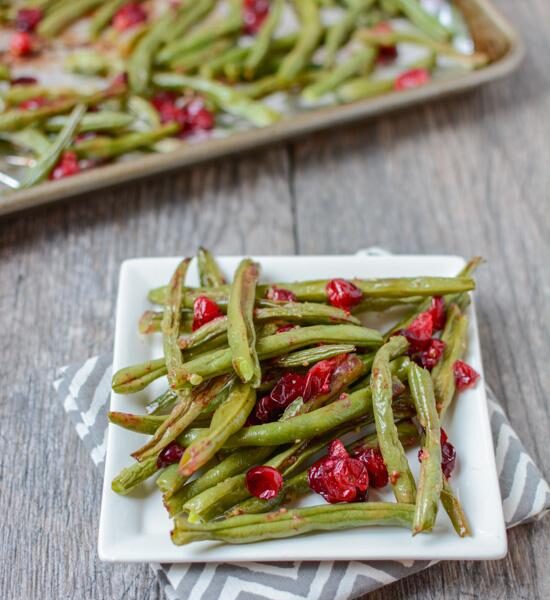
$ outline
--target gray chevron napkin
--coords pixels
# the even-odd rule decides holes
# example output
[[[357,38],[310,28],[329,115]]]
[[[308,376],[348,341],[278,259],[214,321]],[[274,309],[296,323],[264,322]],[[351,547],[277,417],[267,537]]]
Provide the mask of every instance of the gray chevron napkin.
[[[169,600],[281,600],[350,600],[426,568],[435,562],[421,561],[399,562],[383,561],[369,562],[353,561],[349,562],[310,562],[219,564],[152,564]],[[490,416],[505,519],[508,527],[539,518],[550,509],[550,488],[524,448],[495,399],[493,392],[488,389]],[[107,354],[59,370],[54,386],[65,409],[97,467],[103,471],[106,448],[107,412],[109,404],[112,356]]]
[[[151,564],[169,600],[308,600],[351,600],[397,580],[425,569],[438,561],[353,561],[349,562],[304,562],[221,564]],[[495,398],[491,389],[487,388],[491,425],[505,519],[508,527],[538,519],[550,510],[550,487],[526,451]],[[112,355],[104,354],[80,363],[59,369],[54,386],[63,405],[96,466],[103,472],[106,449],[107,415],[110,397]],[[357,254],[382,255],[388,252],[377,248],[370,248]]]

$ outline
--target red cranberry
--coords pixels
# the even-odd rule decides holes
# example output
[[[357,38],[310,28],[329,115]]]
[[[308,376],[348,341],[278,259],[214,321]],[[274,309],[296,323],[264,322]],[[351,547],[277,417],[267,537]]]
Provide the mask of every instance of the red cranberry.
[[[250,35],[256,34],[259,30],[264,21],[268,16],[270,7],[269,0],[243,0],[243,10],[244,32]]]
[[[431,341],[433,330],[433,322],[431,312],[423,312],[418,315],[405,330],[401,332],[407,339],[410,345],[410,351],[414,352],[423,350],[429,347]]]
[[[456,451],[453,445],[448,440],[446,432],[441,428],[440,438],[442,459],[441,462],[441,467],[445,478],[449,479],[455,467],[456,461]],[[424,452],[421,448],[418,453],[418,459],[420,463],[425,457]]]
[[[12,55],[16,57],[24,57],[30,55],[33,51],[33,40],[31,34],[27,32],[17,32],[11,35],[9,46],[9,50]]]
[[[431,305],[429,311],[432,317],[433,327],[433,331],[439,331],[443,329],[445,325],[446,321],[445,302],[442,296],[434,296],[431,301]]]
[[[360,460],[350,457],[341,441],[335,439],[329,447],[327,456],[320,459],[308,469],[308,484],[311,489],[322,496],[328,503],[351,502],[365,499],[369,484],[369,475],[366,467]]]
[[[270,422],[276,420],[293,401],[304,394],[304,390],[306,382],[306,377],[297,373],[287,373],[280,378],[270,393],[259,400],[256,406],[255,411],[256,418],[262,422]]]
[[[428,83],[431,78],[430,72],[426,69],[422,68],[415,68],[407,71],[398,76],[395,82],[395,89],[398,91],[402,91],[422,86]]]
[[[15,27],[18,32],[33,32],[43,16],[43,11],[39,8],[22,8],[17,11],[15,19]]]
[[[112,23],[115,29],[122,32],[138,24],[147,20],[147,14],[141,4],[134,2],[129,2],[121,7],[115,14],[112,20]]]
[[[464,361],[458,360],[453,364],[453,370],[455,379],[455,383],[458,390],[461,391],[475,386],[480,377],[479,373]]]
[[[386,63],[390,62],[396,59],[398,55],[398,51],[396,45],[380,45],[377,59],[379,62]],[[381,22],[371,29],[376,33],[381,35],[393,33],[393,29],[391,25],[387,22]]]
[[[354,453],[354,457],[361,461],[367,469],[370,486],[374,488],[383,488],[388,484],[389,478],[388,472],[383,458],[381,453],[378,449],[366,448],[359,448]]]
[[[11,85],[32,85],[37,84],[38,80],[34,77],[28,76],[21,76],[11,79],[11,82],[10,80]]]
[[[184,448],[179,445],[177,441],[173,441],[164,448],[159,455],[157,461],[157,467],[160,469],[179,462],[184,452]]]
[[[246,474],[246,486],[251,495],[266,500],[272,499],[278,495],[283,486],[283,478],[280,472],[275,468],[268,466],[258,466],[248,470]]]
[[[421,351],[412,355],[414,361],[425,369],[431,370],[436,366],[443,356],[446,345],[443,341],[433,338],[432,338],[429,343],[428,347]]]
[[[224,315],[223,314],[218,305],[211,299],[205,296],[198,296],[194,302],[193,309],[194,313],[193,317],[192,330],[194,331],[209,322]]]
[[[126,87],[128,83],[128,76],[127,72],[122,72],[115,75],[110,84],[110,88]]]
[[[69,151],[65,151],[52,171],[49,177],[52,180],[57,180],[72,176],[80,172],[80,168],[77,156],[74,152]]]
[[[349,311],[361,301],[363,295],[360,289],[351,282],[344,279],[333,279],[327,284],[326,288],[327,296],[330,304],[344,310]]]
[[[304,388],[303,394],[304,402],[322,394],[327,394],[330,390],[330,385],[334,374],[337,367],[345,361],[348,355],[343,354],[332,358],[320,361],[308,370],[306,377],[306,382]]]
[[[41,107],[46,105],[48,103],[48,99],[44,97],[41,96],[29,99],[22,102],[17,107],[22,110],[35,110]]]
[[[287,302],[295,302],[297,299],[296,295],[292,291],[274,286],[270,286],[267,291],[265,295],[266,299],[274,301]]]
[[[215,117],[213,113],[205,107],[203,99],[198,97],[190,101],[187,106],[188,119],[191,129],[194,130],[208,131],[214,128],[215,124]]]

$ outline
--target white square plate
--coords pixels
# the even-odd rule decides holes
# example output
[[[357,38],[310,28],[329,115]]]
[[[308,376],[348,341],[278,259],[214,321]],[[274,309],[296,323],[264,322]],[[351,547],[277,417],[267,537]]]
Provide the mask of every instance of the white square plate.
[[[406,529],[378,527],[332,532],[314,533],[293,538],[242,545],[226,545],[215,542],[202,542],[179,547],[172,544],[169,534],[171,524],[153,480],[148,482],[137,491],[123,498],[111,490],[110,483],[120,470],[131,463],[130,453],[143,443],[146,437],[109,425],[105,475],[99,533],[99,555],[102,560],[136,562],[218,562],[320,560],[498,559],[506,555],[507,543],[484,386],[481,381],[475,388],[462,393],[446,418],[444,426],[457,450],[458,460],[452,482],[469,519],[473,533],[472,537],[461,539],[454,532],[445,512],[440,510],[434,532],[413,537]],[[465,265],[462,258],[450,256],[397,256],[379,257],[357,256],[256,257],[262,266],[262,281],[287,281],[339,277],[454,276]],[[143,311],[151,307],[146,298],[149,289],[166,284],[179,261],[176,257],[126,260],[121,267],[114,349],[114,371],[126,366],[162,356],[160,336],[140,336],[136,323]],[[111,394],[111,410],[141,413],[147,399],[162,392],[166,386],[165,381],[157,381],[143,392],[130,396]],[[469,343],[466,359],[478,372],[483,373],[475,311],[472,305],[470,309]],[[230,278],[241,257],[219,258],[223,269]],[[414,472],[418,474],[417,448],[409,452],[409,461]],[[198,276],[193,265],[188,276],[189,285],[198,285]],[[375,496],[392,502],[393,497],[389,489]],[[304,500],[304,504],[318,504],[323,499],[314,495]]]

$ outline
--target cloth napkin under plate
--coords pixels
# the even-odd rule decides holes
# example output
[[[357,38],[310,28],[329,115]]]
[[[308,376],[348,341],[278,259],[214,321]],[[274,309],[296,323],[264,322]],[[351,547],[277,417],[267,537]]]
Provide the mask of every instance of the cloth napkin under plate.
[[[169,600],[298,600],[350,600],[426,568],[439,561],[371,561],[327,562],[304,562],[221,564],[151,564]],[[541,517],[550,509],[550,488],[510,425],[491,390],[487,388],[491,424],[505,520],[509,528]],[[112,354],[105,354],[58,370],[54,386],[63,405],[97,468],[103,471],[106,450],[107,416],[110,394]],[[386,254],[374,248],[361,254]]]

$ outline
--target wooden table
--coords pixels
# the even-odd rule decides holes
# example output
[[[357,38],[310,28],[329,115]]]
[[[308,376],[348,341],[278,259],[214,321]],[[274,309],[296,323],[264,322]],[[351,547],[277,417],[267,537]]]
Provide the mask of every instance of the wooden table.
[[[373,243],[399,253],[483,254],[489,263],[479,272],[478,304],[487,381],[494,387],[524,443],[550,479],[549,406],[550,374],[546,357],[550,350],[550,68],[550,5],[547,0],[503,0],[499,3],[526,37],[529,58],[515,76],[462,97],[243,156],[74,200],[0,222],[0,298],[3,338],[0,348],[4,394],[0,404],[2,484],[0,497],[1,531],[0,598],[86,599],[161,599],[160,588],[147,565],[112,565],[99,563],[96,553],[101,481],[51,388],[55,367],[111,350],[119,263],[129,257],[189,254],[201,243],[221,254],[286,254],[349,253]],[[488,599],[550,598],[550,519],[509,532],[509,556],[501,562],[444,563],[373,594],[368,599],[484,598]]]

